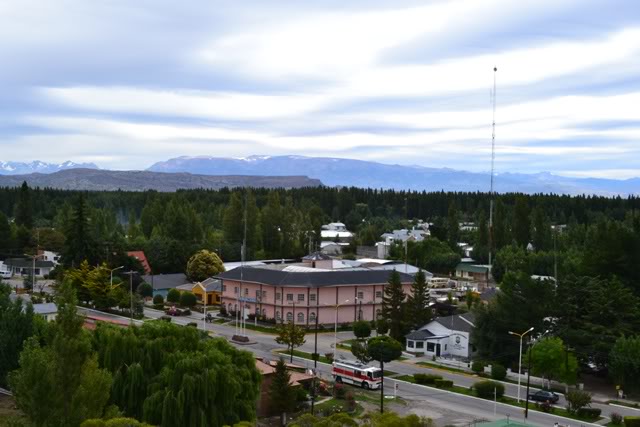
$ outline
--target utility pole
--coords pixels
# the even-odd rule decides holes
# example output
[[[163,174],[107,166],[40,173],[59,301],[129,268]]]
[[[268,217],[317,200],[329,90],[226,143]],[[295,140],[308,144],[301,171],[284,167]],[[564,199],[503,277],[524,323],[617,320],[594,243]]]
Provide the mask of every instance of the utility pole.
[[[490,202],[489,225],[489,261],[490,271],[491,271],[494,240],[493,235],[493,220],[494,198],[495,197],[494,190],[494,174],[495,152],[495,125],[496,103],[496,79],[497,67],[493,67],[494,75],[494,80],[492,96],[493,108],[492,131],[492,140],[491,163],[490,190]]]
[[[132,282],[133,276],[136,272],[132,270],[122,273],[130,276],[130,320],[132,326],[133,324],[133,280]]]
[[[244,219],[243,242],[241,248],[241,269],[240,273],[241,277],[241,290],[243,286],[243,277],[245,257],[246,247],[247,223],[247,193],[245,193],[244,215]],[[246,336],[245,315],[245,301],[242,301],[241,297],[242,304],[241,317],[241,335]]]

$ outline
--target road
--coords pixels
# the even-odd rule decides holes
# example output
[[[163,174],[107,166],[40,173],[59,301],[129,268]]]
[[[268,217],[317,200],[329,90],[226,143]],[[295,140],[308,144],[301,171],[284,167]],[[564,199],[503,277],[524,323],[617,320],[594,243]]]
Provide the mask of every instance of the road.
[[[421,386],[388,378],[385,387],[385,395],[393,395],[396,381],[398,385],[397,395],[406,400],[423,402],[427,415],[444,410],[460,414],[462,420],[486,419],[493,420],[509,417],[514,420],[524,421],[523,409],[500,403],[494,406],[493,402],[469,396],[448,392],[444,390]],[[273,360],[276,356],[273,352],[283,347],[276,343],[273,335],[248,330],[247,334],[250,338],[252,344],[244,345],[231,342],[231,338],[236,332],[236,327],[224,324],[206,323],[206,330],[216,335],[227,339],[238,348],[249,351],[257,356]],[[415,373],[433,373],[451,380],[457,385],[468,388],[480,379],[478,377],[422,367],[403,362],[392,362],[385,365],[385,369],[404,375],[411,375]],[[532,425],[551,426],[556,422],[562,425],[596,425],[530,410],[527,422]],[[640,411],[631,408],[615,407],[604,404],[593,403],[591,407],[600,408],[603,416],[609,417],[613,411],[622,415],[640,415]],[[322,354],[333,351],[334,333],[318,333],[318,352]],[[172,318],[175,324],[184,325],[196,321],[199,328],[203,328],[202,315],[197,312],[190,316]],[[331,378],[331,365],[318,363],[317,373],[326,380]],[[311,354],[314,349],[314,334],[307,334],[305,344],[299,349]],[[515,398],[517,394],[517,385],[504,382],[506,395]],[[156,310],[145,308],[144,316],[155,320],[165,314]],[[302,358],[294,357],[296,363],[309,368],[313,367],[313,362]],[[338,341],[353,338],[352,332],[338,332]],[[338,349],[338,357],[353,358],[349,352]],[[558,406],[562,407],[566,404],[562,396]],[[526,392],[523,385],[521,393],[523,400]]]

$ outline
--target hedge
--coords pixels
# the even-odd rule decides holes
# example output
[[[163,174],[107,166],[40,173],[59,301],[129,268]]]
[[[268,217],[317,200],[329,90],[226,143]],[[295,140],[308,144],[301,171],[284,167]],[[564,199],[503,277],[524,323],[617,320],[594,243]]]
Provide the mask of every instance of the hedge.
[[[505,379],[507,374],[505,367],[497,363],[492,364],[491,373],[491,378],[495,380],[501,381]]]
[[[482,373],[484,370],[484,363],[479,361],[474,361],[471,367],[472,371],[478,374]]]
[[[444,379],[436,379],[434,383],[437,388],[449,388],[453,387],[453,381]]]
[[[625,415],[624,420],[625,427],[640,427],[640,416],[626,416]]]
[[[577,410],[577,415],[580,417],[588,418],[592,419],[596,419],[600,417],[601,411],[601,409],[597,408],[581,408]]]
[[[499,399],[504,395],[505,389],[504,385],[500,383],[493,381],[479,381],[474,384],[473,387],[477,396],[482,398],[489,399],[494,399],[494,389],[495,391],[495,395]]]
[[[436,379],[437,380],[441,380],[442,378],[441,376],[429,374],[422,374],[418,373],[413,375],[414,379],[417,384],[426,385],[435,384]]]

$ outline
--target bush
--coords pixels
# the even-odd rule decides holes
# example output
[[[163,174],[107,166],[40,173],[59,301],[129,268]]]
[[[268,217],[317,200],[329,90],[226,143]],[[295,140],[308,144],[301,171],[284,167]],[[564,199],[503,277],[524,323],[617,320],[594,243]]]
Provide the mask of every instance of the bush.
[[[449,388],[453,387],[453,381],[444,379],[436,379],[434,382],[435,386],[438,388]]]
[[[332,352],[329,352],[324,354],[325,358],[327,359],[329,363],[333,363],[333,359],[334,355]]]
[[[345,397],[346,403],[346,408],[347,412],[351,412],[355,411],[356,407],[356,402],[354,396],[352,392],[348,392]]]
[[[481,398],[488,399],[494,399],[494,395],[499,399],[504,395],[505,389],[504,385],[500,383],[493,381],[479,381],[474,384],[473,387],[477,396]]]
[[[143,282],[139,285],[138,284],[137,290],[138,294],[144,298],[151,297],[153,296],[153,288],[149,283]]]
[[[384,319],[378,319],[376,323],[376,330],[379,335],[383,335],[387,333],[389,330],[389,326],[388,322]]]
[[[417,384],[425,385],[434,384],[436,380],[441,380],[442,378],[441,376],[428,374],[422,374],[418,373],[413,375],[414,379]]]
[[[578,412],[582,408],[589,406],[591,402],[591,395],[585,391],[579,390],[570,390],[565,396],[568,404],[567,409],[568,413],[574,414]]]
[[[196,297],[193,293],[189,292],[183,292],[180,296],[180,305],[182,306],[191,308],[195,306],[197,302],[197,298]]]
[[[337,399],[344,399],[346,395],[345,385],[339,383],[335,383],[333,389],[333,396]]]
[[[471,368],[474,373],[479,374],[484,372],[484,363],[483,363],[479,361],[474,361]]]
[[[164,297],[160,294],[158,294],[153,297],[153,304],[156,305],[163,305],[164,303]]]
[[[547,401],[548,402],[537,403],[536,406],[538,408],[543,412],[547,413],[551,413],[553,408],[552,409],[552,405]]]
[[[506,368],[498,363],[494,363],[492,366],[491,371],[491,378],[495,380],[501,381],[505,379],[507,374]]]
[[[610,414],[611,422],[611,423],[615,425],[622,425],[623,421],[623,416],[618,413],[614,412]]]
[[[597,419],[600,415],[601,413],[601,409],[597,408],[581,408],[577,410],[577,415],[580,417],[591,419]]]
[[[169,290],[167,296],[167,301],[171,303],[178,303],[180,300],[180,292],[176,289],[175,288]]]
[[[371,334],[371,326],[369,322],[367,321],[358,321],[353,323],[353,332],[356,338],[360,339],[364,339],[369,337]]]
[[[294,387],[295,393],[296,393],[295,398],[298,403],[306,402],[308,399],[308,392],[302,387],[296,387],[295,389]]]
[[[187,325],[187,326],[197,328],[198,326],[196,322],[189,322]]]
[[[154,309],[159,310],[164,310],[164,304],[162,303],[160,304],[154,304],[153,307]]]
[[[625,416],[624,419],[624,423],[625,427],[640,427],[640,416]]]

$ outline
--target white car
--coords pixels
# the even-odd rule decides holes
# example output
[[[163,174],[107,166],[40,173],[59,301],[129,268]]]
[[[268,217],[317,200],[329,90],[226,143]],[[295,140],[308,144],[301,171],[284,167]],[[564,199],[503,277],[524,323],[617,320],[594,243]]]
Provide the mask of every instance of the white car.
[[[0,278],[5,279],[10,279],[12,277],[12,273],[9,271],[0,271]]]

